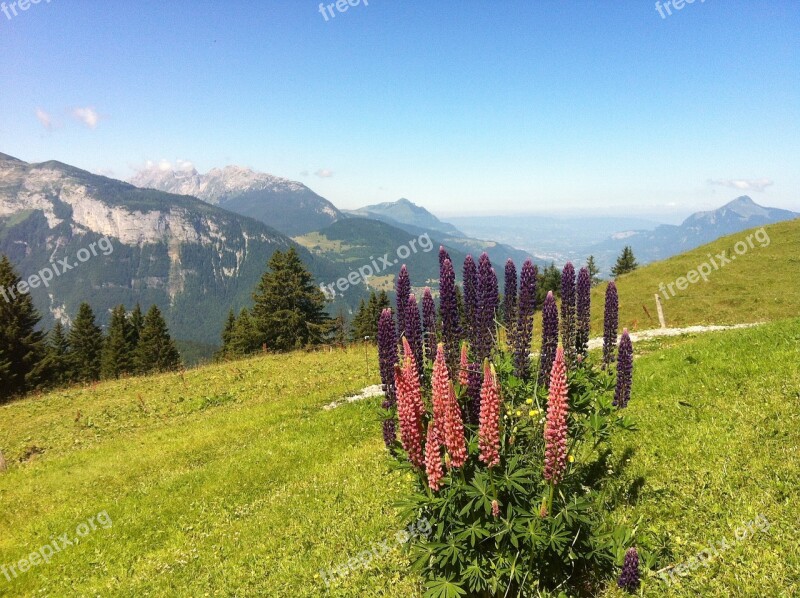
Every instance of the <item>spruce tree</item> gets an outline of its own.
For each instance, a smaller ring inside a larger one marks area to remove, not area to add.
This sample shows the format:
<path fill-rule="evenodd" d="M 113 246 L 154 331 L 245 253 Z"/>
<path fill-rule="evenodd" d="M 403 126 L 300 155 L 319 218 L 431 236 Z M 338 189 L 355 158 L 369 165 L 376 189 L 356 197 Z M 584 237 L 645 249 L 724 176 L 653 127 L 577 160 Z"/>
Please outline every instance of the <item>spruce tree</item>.
<path fill-rule="evenodd" d="M 104 344 L 101 361 L 101 374 L 104 379 L 115 379 L 124 374 L 131 373 L 133 369 L 132 354 L 130 343 L 131 335 L 130 324 L 124 305 L 120 305 L 113 309 L 107 337 Z"/>
<path fill-rule="evenodd" d="M 140 336 L 134 355 L 134 361 L 138 372 L 144 374 L 177 370 L 180 366 L 180 355 L 174 342 L 171 338 L 165 321 L 160 311 L 156 305 L 152 305 L 144 318 Z"/>
<path fill-rule="evenodd" d="M 67 334 L 61 321 L 56 321 L 54 328 L 51 331 L 47 340 L 47 347 L 46 366 L 48 374 L 48 379 L 50 383 L 56 386 L 62 386 L 67 384 L 72 377 L 71 372 L 71 366 L 69 356 L 69 346 Z"/>
<path fill-rule="evenodd" d="M 129 346 L 131 351 L 135 351 L 137 345 L 139 340 L 144 323 L 144 320 L 140 305 L 137 303 L 130 315 L 129 322 Z"/>
<path fill-rule="evenodd" d="M 234 311 L 231 307 L 221 336 L 222 344 L 221 354 L 226 354 L 230 347 L 236 323 L 236 316 Z"/>
<path fill-rule="evenodd" d="M 556 267 L 552 261 L 551 264 L 543 268 L 539 276 L 537 288 L 537 305 L 543 305 L 548 292 L 552 291 L 555 296 L 560 296 L 561 288 L 561 282 L 562 274 L 560 269 Z"/>
<path fill-rule="evenodd" d="M 229 355 L 241 356 L 257 352 L 261 347 L 257 330 L 255 326 L 249 310 L 243 308 L 235 322 L 229 346 Z"/>
<path fill-rule="evenodd" d="M 625 246 L 621 254 L 618 258 L 616 263 L 612 269 L 611 274 L 615 279 L 624 274 L 629 273 L 638 268 L 638 264 L 635 258 L 631 246 Z"/>
<path fill-rule="evenodd" d="M 78 314 L 68 334 L 70 368 L 73 380 L 80 382 L 96 381 L 100 378 L 101 358 L 104 341 L 102 331 L 96 324 L 94 314 L 88 303 L 82 302 L 79 308 Z"/>
<path fill-rule="evenodd" d="M 324 342 L 330 331 L 330 318 L 325 312 L 325 297 L 321 290 L 314 284 L 313 278 L 299 257 L 293 246 L 286 252 L 276 251 L 268 263 L 269 270 L 264 274 L 253 296 L 255 303 L 252 314 L 260 342 L 264 342 L 271 351 L 286 351 Z"/>
<path fill-rule="evenodd" d="M 590 255 L 587 259 L 586 266 L 588 270 L 590 275 L 591 285 L 595 286 L 601 282 L 601 278 L 599 276 L 600 271 L 596 264 L 594 256 Z"/>
<path fill-rule="evenodd" d="M 331 336 L 331 343 L 342 346 L 348 343 L 348 327 L 346 318 L 343 309 L 340 309 L 336 318 L 333 320 Z"/>
<path fill-rule="evenodd" d="M 44 333 L 35 329 L 40 320 L 30 295 L 19 293 L 17 289 L 20 279 L 7 257 L 3 255 L 0 259 L 0 288 L 4 292 L 0 297 L 0 402 L 34 388 L 45 381 L 45 360 L 46 349 Z"/>

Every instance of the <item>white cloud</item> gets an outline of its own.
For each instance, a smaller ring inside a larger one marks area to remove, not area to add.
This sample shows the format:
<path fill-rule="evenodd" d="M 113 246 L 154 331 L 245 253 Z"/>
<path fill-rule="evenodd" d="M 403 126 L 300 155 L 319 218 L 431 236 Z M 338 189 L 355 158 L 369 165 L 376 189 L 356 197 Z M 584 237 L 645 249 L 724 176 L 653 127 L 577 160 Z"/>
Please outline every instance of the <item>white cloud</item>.
<path fill-rule="evenodd" d="M 45 129 L 50 130 L 54 129 L 54 124 L 50 115 L 50 114 L 45 111 L 41 108 L 36 108 L 36 117 Z"/>
<path fill-rule="evenodd" d="M 100 119 L 99 115 L 93 107 L 77 107 L 72 112 L 72 116 L 83 123 L 88 127 L 92 129 L 95 129 Z"/>
<path fill-rule="evenodd" d="M 317 177 L 322 178 L 330 178 L 334 176 L 334 171 L 333 171 L 329 169 L 322 169 L 318 170 L 314 173 Z"/>
<path fill-rule="evenodd" d="M 708 180 L 709 184 L 714 185 L 722 186 L 735 189 L 742 191 L 764 192 L 766 188 L 774 184 L 773 180 L 766 178 L 760 178 L 758 179 L 728 179 Z"/>
<path fill-rule="evenodd" d="M 309 172 L 308 170 L 304 170 L 299 173 L 299 176 L 303 177 L 307 177 L 309 176 Z"/>

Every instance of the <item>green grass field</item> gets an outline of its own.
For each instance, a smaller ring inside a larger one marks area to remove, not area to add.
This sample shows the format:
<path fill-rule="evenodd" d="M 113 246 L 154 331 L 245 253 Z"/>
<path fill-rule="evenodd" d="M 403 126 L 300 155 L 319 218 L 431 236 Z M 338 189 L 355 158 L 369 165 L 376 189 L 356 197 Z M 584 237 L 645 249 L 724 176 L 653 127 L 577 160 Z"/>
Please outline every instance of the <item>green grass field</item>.
<path fill-rule="evenodd" d="M 77 526 L 104 510 L 114 525 L 98 529 L 10 582 L 0 575 L 0 594 L 14 596 L 416 596 L 419 590 L 394 536 L 403 528 L 393 505 L 409 482 L 393 470 L 381 443 L 375 398 L 326 411 L 321 407 L 377 381 L 374 352 L 361 347 L 344 351 L 268 356 L 161 377 L 129 380 L 51 393 L 0 407 L 0 445 L 10 466 L 0 477 L 0 564 L 13 565 L 64 532 L 74 538 Z M 647 579 L 643 596 L 791 596 L 800 594 L 800 546 L 797 541 L 800 493 L 800 319 L 751 329 L 653 341 L 638 346 L 631 414 L 639 420 L 640 432 L 625 437 L 618 449 L 634 452 L 619 474 L 632 488 L 627 505 L 616 515 L 631 524 L 641 517 L 640 530 L 661 548 L 658 568 L 682 563 L 713 542 L 733 538 L 737 527 L 761 514 L 770 522 L 770 531 L 740 542 L 669 589 L 657 578 Z M 334 582 L 327 594 L 319 570 L 342 565 L 383 542 L 393 550 Z"/>
<path fill-rule="evenodd" d="M 758 229 L 737 233 L 683 254 L 642 267 L 618 280 L 620 303 L 620 325 L 635 330 L 659 327 L 655 298 L 660 284 L 669 285 L 704 263 L 711 265 L 711 272 L 706 283 L 702 279 L 681 291 L 674 285 L 675 297 L 667 290 L 668 299 L 661 298 L 668 327 L 710 324 L 720 325 L 766 321 L 799 316 L 800 299 L 800 219 L 764 227 L 770 240 L 765 248 L 753 238 L 754 247 L 737 256 L 733 248 L 737 242 L 744 241 Z M 594 309 L 593 333 L 602 334 L 602 309 Z M 600 285 L 593 293 L 593 304 L 603 306 L 605 285 Z M 727 251 L 726 257 L 735 259 L 724 265 L 714 257 L 723 251 Z M 716 271 L 710 263 L 709 253 L 719 267 Z"/>

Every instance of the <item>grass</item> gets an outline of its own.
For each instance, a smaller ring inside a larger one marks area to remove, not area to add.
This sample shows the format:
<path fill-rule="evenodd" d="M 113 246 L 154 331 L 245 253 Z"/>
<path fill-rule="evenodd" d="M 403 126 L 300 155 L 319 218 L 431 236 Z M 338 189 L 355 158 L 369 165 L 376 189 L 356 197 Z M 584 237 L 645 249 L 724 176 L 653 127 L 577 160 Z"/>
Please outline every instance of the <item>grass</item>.
<path fill-rule="evenodd" d="M 395 534 L 403 528 L 393 505 L 409 482 L 392 469 L 382 446 L 374 398 L 325 412 L 321 407 L 377 381 L 374 350 L 361 347 L 345 351 L 262 357 L 175 374 L 60 391 L 0 407 L 0 445 L 10 466 L 0 477 L 0 563 L 13 564 L 46 543 L 104 510 L 113 522 L 9 583 L 0 575 L 0 594 L 17 596 L 60 595 L 139 596 L 418 596 L 417 583 L 397 548 L 335 582 L 327 594 L 318 571 L 340 565 L 384 541 L 395 547 Z M 792 596 L 800 593 L 800 548 L 796 541 L 800 494 L 800 371 L 797 367 L 800 319 L 750 329 L 650 341 L 638 345 L 631 414 L 639 421 L 640 432 L 620 439 L 619 452 L 631 447 L 633 454 L 620 471 L 627 502 L 615 516 L 639 524 L 645 540 L 657 549 L 656 569 L 681 562 L 725 537 L 732 541 L 736 528 L 761 513 L 770 521 L 770 531 L 737 544 L 669 589 L 654 577 L 645 581 L 644 596 Z"/>
<path fill-rule="evenodd" d="M 711 324 L 718 325 L 767 321 L 798 316 L 800 301 L 800 219 L 766 226 L 770 242 L 764 247 L 754 238 L 752 247 L 737 257 L 733 248 L 735 244 L 753 234 L 757 229 L 734 234 L 680 255 L 642 267 L 618 280 L 620 299 L 620 324 L 632 330 L 654 328 L 659 326 L 654 295 L 659 292 L 660 283 L 668 285 L 709 260 L 723 251 L 727 251 L 727 257 L 735 256 L 735 260 L 711 272 L 706 283 L 702 279 L 681 291 L 674 285 L 675 297 L 667 290 L 668 299 L 661 297 L 667 323 L 670 327 Z M 593 332 L 602 335 L 602 309 L 594 309 Z M 605 285 L 601 285 L 593 291 L 593 305 L 604 305 Z"/>

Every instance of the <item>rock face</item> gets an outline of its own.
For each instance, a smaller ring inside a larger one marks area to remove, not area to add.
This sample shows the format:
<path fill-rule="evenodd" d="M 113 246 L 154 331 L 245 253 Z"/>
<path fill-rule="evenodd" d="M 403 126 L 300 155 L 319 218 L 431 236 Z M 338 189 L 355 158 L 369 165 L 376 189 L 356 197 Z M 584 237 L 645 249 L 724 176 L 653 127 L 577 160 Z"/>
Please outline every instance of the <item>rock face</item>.
<path fill-rule="evenodd" d="M 275 249 L 285 250 L 294 245 L 290 239 L 267 226 L 190 197 L 169 194 L 102 177 L 55 161 L 32 165 L 0 153 L 0 252 L 8 255 L 24 280 L 65 257 L 74 267 L 58 275 L 46 286 L 30 291 L 47 327 L 57 318 L 67 323 L 83 300 L 89 301 L 102 324 L 107 321 L 109 309 L 121 303 L 130 308 L 139 301 L 145 309 L 154 302 L 161 308 L 176 339 L 218 344 L 220 330 L 229 308 L 238 309 L 249 304 L 250 295 Z M 300 255 L 318 277 L 335 277 L 326 261 L 299 248 Z M 89 248 L 95 243 L 95 252 L 82 261 L 80 250 Z M 110 240 L 109 251 L 96 251 L 103 238 Z"/>
<path fill-rule="evenodd" d="M 260 221 L 287 235 L 296 236 L 320 229 L 342 218 L 342 214 L 332 203 L 318 195 L 301 183 L 236 166 L 214 169 L 205 174 L 200 174 L 193 168 L 177 170 L 155 166 L 140 171 L 130 182 L 138 187 L 151 188 L 170 193 L 193 196 L 207 202 Z"/>

